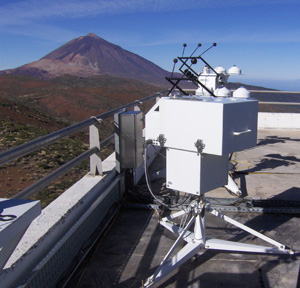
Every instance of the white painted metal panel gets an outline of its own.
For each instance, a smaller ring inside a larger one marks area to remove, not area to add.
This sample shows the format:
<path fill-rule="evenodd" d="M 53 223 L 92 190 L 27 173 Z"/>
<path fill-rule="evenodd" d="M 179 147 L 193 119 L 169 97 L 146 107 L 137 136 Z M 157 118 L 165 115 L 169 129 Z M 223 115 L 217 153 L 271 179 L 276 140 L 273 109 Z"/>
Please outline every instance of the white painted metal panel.
<path fill-rule="evenodd" d="M 200 195 L 200 168 L 201 154 L 193 153 L 181 150 L 173 149 L 167 149 L 166 160 L 166 184 L 168 188 L 192 194 Z"/>
<path fill-rule="evenodd" d="M 236 102 L 224 104 L 224 110 L 223 114 L 224 118 L 223 123 L 223 152 L 228 154 L 236 151 L 240 151 L 246 149 L 256 146 L 257 140 L 257 125 L 258 103 L 257 101 L 244 101 L 246 100 Z"/>
<path fill-rule="evenodd" d="M 41 208 L 40 201 L 36 201 L 19 199 L 8 199 L 0 198 L 0 213 L 1 217 L 0 222 L 0 270 L 2 269 L 18 244 L 28 227 L 31 223 L 41 212 Z"/>
<path fill-rule="evenodd" d="M 160 109 L 160 105 L 161 101 L 157 101 L 159 102 L 155 104 L 145 116 L 145 123 L 146 129 L 144 130 L 145 134 L 145 138 L 146 140 L 150 139 L 154 140 L 154 144 L 157 145 L 159 145 L 159 143 L 155 141 L 162 132 L 161 129 Z"/>
<path fill-rule="evenodd" d="M 174 99 L 165 97 L 158 102 L 156 109 L 152 109 L 146 116 L 146 139 L 152 139 L 158 145 L 157 139 L 161 134 L 165 139 L 165 146 L 171 148 L 197 152 L 195 144 L 198 140 L 202 140 L 205 146 L 202 152 L 207 154 L 222 155 L 249 148 L 256 145 L 257 131 L 257 118 L 258 102 L 255 100 L 231 98 L 199 97 L 191 97 Z M 152 123 L 153 119 L 157 120 Z"/>
<path fill-rule="evenodd" d="M 217 154 L 221 155 L 222 151 L 222 127 L 221 123 L 223 122 L 223 109 L 222 105 L 214 104 L 207 102 L 187 100 L 168 99 L 164 101 L 161 107 L 161 120 L 162 130 L 166 140 L 165 146 L 173 148 L 197 152 L 195 144 L 198 139 L 203 140 L 205 147 L 203 151 L 205 153 Z"/>
<path fill-rule="evenodd" d="M 166 183 L 168 188 L 192 194 L 197 195 L 202 195 L 207 192 L 227 184 L 228 166 L 228 156 L 226 155 L 220 156 L 207 154 L 193 153 L 193 152 L 175 149 L 167 149 L 167 168 Z"/>
<path fill-rule="evenodd" d="M 16 235 L 20 232 L 27 228 L 32 221 L 41 213 L 41 206 L 40 201 L 27 200 L 19 199 L 10 199 L 0 198 L 0 213 L 3 217 L 3 215 L 12 215 L 17 218 L 10 221 L 1 222 L 0 231 L 0 248 L 8 242 Z"/>

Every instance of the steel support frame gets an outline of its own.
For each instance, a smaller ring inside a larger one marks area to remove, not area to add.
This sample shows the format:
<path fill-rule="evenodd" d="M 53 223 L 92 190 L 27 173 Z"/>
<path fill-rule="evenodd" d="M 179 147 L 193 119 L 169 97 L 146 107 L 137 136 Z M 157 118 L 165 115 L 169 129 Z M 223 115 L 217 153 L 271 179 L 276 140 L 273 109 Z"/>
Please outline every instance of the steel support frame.
<path fill-rule="evenodd" d="M 171 273 L 181 265 L 204 249 L 212 249 L 226 251 L 277 254 L 294 254 L 293 250 L 287 248 L 282 244 L 235 220 L 209 207 L 209 203 L 205 205 L 205 202 L 199 201 L 193 208 L 193 215 L 185 227 L 181 229 L 179 226 L 172 222 L 172 220 L 186 214 L 188 212 L 182 210 L 170 216 L 162 218 L 160 224 L 173 233 L 179 235 L 177 239 L 156 270 L 153 275 L 148 278 L 144 286 L 148 288 L 153 286 L 161 282 Z M 207 212 L 257 237 L 276 247 L 263 246 L 224 240 L 210 238 L 206 236 L 206 214 Z M 187 243 L 176 255 L 169 259 L 171 255 L 182 240 L 186 241 Z M 195 223 L 193 232 L 189 231 L 189 228 Z"/>

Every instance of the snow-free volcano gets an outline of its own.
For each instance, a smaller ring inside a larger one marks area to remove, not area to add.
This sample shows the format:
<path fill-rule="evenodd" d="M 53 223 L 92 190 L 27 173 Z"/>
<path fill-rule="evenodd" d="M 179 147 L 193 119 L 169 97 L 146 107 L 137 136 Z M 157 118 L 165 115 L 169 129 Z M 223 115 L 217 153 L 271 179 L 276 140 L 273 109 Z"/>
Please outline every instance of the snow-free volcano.
<path fill-rule="evenodd" d="M 19 74 L 35 76 L 42 78 L 53 78 L 65 74 L 86 77 L 96 75 L 108 75 L 118 77 L 129 78 L 153 84 L 166 84 L 164 78 L 170 74 L 170 73 L 148 60 L 138 55 L 128 51 L 99 37 L 92 32 L 84 36 L 74 39 L 70 41 L 43 57 L 39 60 L 14 69 L 4 71 L 0 74 Z M 31 75 L 33 71 L 35 75 Z"/>

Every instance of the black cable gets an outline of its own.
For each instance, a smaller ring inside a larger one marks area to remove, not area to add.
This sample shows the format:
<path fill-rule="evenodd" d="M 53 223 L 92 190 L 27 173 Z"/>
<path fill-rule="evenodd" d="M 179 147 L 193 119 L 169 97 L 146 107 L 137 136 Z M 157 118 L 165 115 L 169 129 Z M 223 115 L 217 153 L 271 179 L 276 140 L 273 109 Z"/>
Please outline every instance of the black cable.
<path fill-rule="evenodd" d="M 182 205 L 188 200 L 191 198 L 191 195 L 190 195 L 184 200 L 182 202 L 175 205 L 168 204 L 157 198 L 154 194 L 151 188 L 151 186 L 149 180 L 149 172 L 147 166 L 147 145 L 144 150 L 144 168 L 146 183 L 149 191 L 153 198 L 160 204 L 165 207 L 170 208 L 174 208 L 178 207 Z"/>

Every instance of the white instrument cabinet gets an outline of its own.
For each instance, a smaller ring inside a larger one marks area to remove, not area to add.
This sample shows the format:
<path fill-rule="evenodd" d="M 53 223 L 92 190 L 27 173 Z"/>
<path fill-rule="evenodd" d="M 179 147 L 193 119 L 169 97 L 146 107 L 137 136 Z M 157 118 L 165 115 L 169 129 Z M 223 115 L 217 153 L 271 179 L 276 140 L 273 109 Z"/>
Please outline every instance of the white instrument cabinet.
<path fill-rule="evenodd" d="M 161 144 L 158 140 L 160 135 L 163 135 L 164 141 L 163 145 L 170 148 L 198 152 L 196 145 L 197 140 L 201 140 L 205 146 L 202 152 L 208 154 L 219 155 L 219 156 L 250 148 L 256 145 L 257 137 L 257 122 L 258 104 L 257 100 L 251 99 L 247 99 L 212 97 L 189 97 L 174 99 L 165 97 L 161 99 L 149 112 L 146 116 L 146 139 L 152 139 L 157 146 Z"/>

